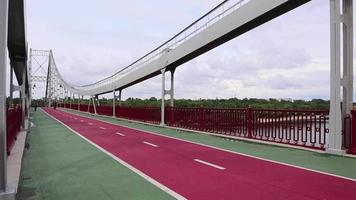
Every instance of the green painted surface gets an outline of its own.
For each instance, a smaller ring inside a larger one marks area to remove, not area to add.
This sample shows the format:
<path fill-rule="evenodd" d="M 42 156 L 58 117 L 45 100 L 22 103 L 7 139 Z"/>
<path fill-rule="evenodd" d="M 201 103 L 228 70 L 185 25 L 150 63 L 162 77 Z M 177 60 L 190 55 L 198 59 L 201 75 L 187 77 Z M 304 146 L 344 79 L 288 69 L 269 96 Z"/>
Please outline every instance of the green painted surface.
<path fill-rule="evenodd" d="M 291 148 L 272 146 L 274 145 L 257 144 L 257 143 L 225 139 L 209 135 L 174 130 L 167 128 L 153 126 L 130 122 L 102 116 L 95 116 L 86 113 L 75 111 L 66 110 L 69 112 L 110 122 L 157 133 L 178 138 L 213 146 L 258 157 L 272 160 L 290 164 L 311 169 L 356 179 L 356 158 L 337 156 L 326 154 Z"/>
<path fill-rule="evenodd" d="M 172 197 L 130 170 L 99 150 L 95 147 L 73 133 L 68 129 L 39 110 L 33 116 L 32 122 L 36 125 L 26 139 L 30 149 L 25 150 L 22 166 L 19 189 L 17 200 L 60 200 L 81 200 L 100 200 L 121 199 L 125 200 L 142 199 L 158 200 L 159 199 L 172 199 Z"/>

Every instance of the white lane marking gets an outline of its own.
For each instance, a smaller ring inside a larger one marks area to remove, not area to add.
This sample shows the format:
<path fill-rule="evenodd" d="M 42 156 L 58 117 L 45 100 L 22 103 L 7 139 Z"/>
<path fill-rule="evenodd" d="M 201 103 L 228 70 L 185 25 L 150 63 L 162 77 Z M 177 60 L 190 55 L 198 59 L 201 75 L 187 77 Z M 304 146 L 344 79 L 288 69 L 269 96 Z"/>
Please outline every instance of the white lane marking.
<path fill-rule="evenodd" d="M 105 130 L 107 129 L 103 127 L 99 127 L 100 129 Z"/>
<path fill-rule="evenodd" d="M 84 122 L 84 120 L 80 120 L 80 122 Z"/>
<path fill-rule="evenodd" d="M 121 136 L 125 136 L 126 135 L 119 132 L 116 132 L 116 134 Z"/>
<path fill-rule="evenodd" d="M 143 141 L 143 143 L 153 147 L 157 147 L 156 148 L 159 146 L 145 141 Z"/>
<path fill-rule="evenodd" d="M 90 124 L 90 126 L 94 124 L 92 123 L 88 123 L 89 126 Z"/>
<path fill-rule="evenodd" d="M 113 122 L 107 121 L 93 117 L 88 116 L 84 113 L 79 111 L 70 112 L 72 111 L 65 111 L 63 112 L 68 112 L 73 115 L 84 117 L 102 122 L 107 123 L 118 126 L 128 128 L 134 130 L 140 131 L 154 135 L 160 136 L 172 139 L 189 143 L 203 146 L 234 154 L 243 156 L 260 160 L 273 163 L 290 167 L 300 169 L 325 175 L 334 177 L 348 180 L 356 182 L 356 178 L 352 178 L 344 176 L 334 174 L 318 170 L 316 170 L 296 165 L 285 163 L 280 161 L 272 160 L 265 158 L 255 156 L 247 154 L 225 149 L 218 147 L 205 144 L 191 141 L 184 139 L 176 138 L 172 136 L 163 135 L 158 133 L 154 133 L 154 132 L 136 128 L 127 126 L 126 125 L 118 124 Z M 154 126 L 153 123 L 152 125 L 148 125 L 150 126 Z M 101 116 L 104 118 L 107 116 Z M 74 112 L 78 112 L 79 113 L 74 113 Z M 139 122 L 134 122 L 137 123 L 141 123 Z M 324 154 L 319 154 L 322 155 Z"/>
<path fill-rule="evenodd" d="M 74 118 L 76 120 L 79 118 Z"/>
<path fill-rule="evenodd" d="M 83 136 L 79 133 L 74 130 L 73 129 L 45 111 L 41 109 L 44 113 L 67 128 L 74 133 L 80 137 L 106 154 L 118 162 L 134 172 L 148 181 L 162 190 L 170 195 L 176 199 L 181 200 L 186 200 L 188 199 L 179 194 L 174 191 L 166 186 L 160 183 L 154 179 L 149 176 L 145 174 L 141 171 L 137 169 L 131 165 L 124 161 L 114 155 L 101 147 Z"/>
<path fill-rule="evenodd" d="M 194 159 L 194 161 L 207 165 L 218 169 L 221 170 L 225 170 L 226 168 L 213 164 L 199 159 Z"/>

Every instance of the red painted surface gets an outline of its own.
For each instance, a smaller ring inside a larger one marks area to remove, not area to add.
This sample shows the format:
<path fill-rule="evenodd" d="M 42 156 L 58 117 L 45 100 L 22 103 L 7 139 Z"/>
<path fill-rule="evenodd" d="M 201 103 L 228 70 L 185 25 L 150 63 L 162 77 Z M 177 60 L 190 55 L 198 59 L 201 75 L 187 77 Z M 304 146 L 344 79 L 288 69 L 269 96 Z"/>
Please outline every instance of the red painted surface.
<path fill-rule="evenodd" d="M 23 119 L 22 112 L 22 108 L 18 106 L 18 107 L 13 108 L 9 108 L 7 111 L 7 154 L 9 155 L 17 137 L 21 129 L 21 124 Z"/>
<path fill-rule="evenodd" d="M 295 200 L 308 199 L 356 199 L 356 182 L 331 176 L 256 159 L 208 147 L 148 133 L 75 115 L 77 119 L 69 118 L 72 114 L 59 110 L 45 109 L 48 113 L 64 123 L 83 136 L 136 168 L 179 194 L 189 199 L 215 200 L 220 199 L 264 199 L 268 200 L 289 199 Z M 193 161 L 199 159 L 227 168 L 224 171 Z M 158 145 L 157 149 L 143 143 L 143 140 Z M 124 133 L 125 137 L 114 134 L 117 132 Z M 93 122 L 93 127 L 87 124 Z M 98 128 L 105 126 L 105 130 Z"/>
<path fill-rule="evenodd" d="M 165 120 L 166 124 L 170 126 L 221 134 L 248 138 L 309 148 L 324 150 L 327 135 L 329 131 L 327 126 L 328 122 L 328 116 L 329 112 L 326 110 L 281 110 L 255 109 L 250 108 L 244 109 L 189 108 L 165 107 L 166 116 Z M 159 107 L 132 107 L 116 106 L 116 117 L 140 121 L 157 124 L 161 122 L 161 115 Z M 103 115 L 112 116 L 112 106 L 97 106 L 97 113 Z M 88 105 L 82 105 L 80 110 L 88 112 Z M 89 112 L 94 113 L 92 105 Z"/>
<path fill-rule="evenodd" d="M 351 112 L 352 116 L 352 126 L 351 131 L 352 129 L 351 136 L 351 146 L 348 152 L 351 154 L 352 154 L 356 155 L 356 110 L 352 110 Z"/>
<path fill-rule="evenodd" d="M 241 137 L 245 137 L 254 139 L 305 147 L 317 149 L 324 149 L 326 135 L 329 130 L 327 126 L 328 116 L 328 111 L 294 110 L 279 110 L 257 109 L 248 108 L 246 109 L 233 109 L 181 108 L 166 108 L 167 117 L 166 121 L 168 125 L 196 130 Z M 203 122 L 199 119 L 204 119 Z"/>

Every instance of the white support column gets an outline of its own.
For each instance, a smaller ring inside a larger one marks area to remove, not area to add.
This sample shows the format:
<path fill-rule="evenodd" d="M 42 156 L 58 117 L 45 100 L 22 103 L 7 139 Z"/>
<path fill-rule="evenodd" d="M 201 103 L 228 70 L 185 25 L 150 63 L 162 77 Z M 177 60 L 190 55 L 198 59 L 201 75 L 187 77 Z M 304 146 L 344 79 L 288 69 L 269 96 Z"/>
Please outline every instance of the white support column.
<path fill-rule="evenodd" d="M 48 89 L 48 99 L 49 107 L 53 106 L 52 105 L 53 98 L 54 92 L 54 83 L 53 79 L 54 81 L 53 74 L 51 64 L 51 59 L 49 59 L 49 70 L 48 74 L 49 74 L 48 86 L 49 84 Z"/>
<path fill-rule="evenodd" d="M 120 89 L 119 92 L 119 106 L 122 106 L 122 89 Z"/>
<path fill-rule="evenodd" d="M 330 130 L 327 147 L 327 152 L 334 154 L 343 154 L 344 152 L 342 145 L 343 138 L 342 134 L 344 118 L 349 114 L 353 106 L 353 61 L 352 63 L 353 49 L 352 10 L 352 0 L 343 0 L 342 5 L 340 0 L 330 0 L 330 24 L 331 30 L 330 34 L 331 38 L 330 42 L 331 46 L 331 52 L 330 87 Z M 343 72 L 341 75 L 341 62 L 342 60 Z M 343 93 L 343 97 L 341 100 L 341 86 Z M 343 32 L 343 37 L 341 37 L 341 29 Z M 341 48 L 343 51 L 341 54 Z"/>
<path fill-rule="evenodd" d="M 7 129 L 6 124 L 7 126 L 6 117 L 6 89 L 7 59 L 7 53 L 6 55 L 7 47 L 7 36 L 8 14 L 8 0 L 2 0 L 0 3 L 0 194 L 6 192 L 7 186 L 7 171 L 6 167 L 7 159 L 7 148 L 6 139 Z"/>
<path fill-rule="evenodd" d="M 81 103 L 84 107 L 84 95 L 82 95 L 81 98 Z"/>
<path fill-rule="evenodd" d="M 343 0 L 343 4 L 341 20 L 343 24 L 343 61 L 342 59 L 343 65 L 343 75 L 342 79 L 343 93 L 343 107 L 342 114 L 345 118 L 347 115 L 351 115 L 351 111 L 353 108 L 353 5 L 352 0 Z"/>
<path fill-rule="evenodd" d="M 174 75 L 175 69 L 171 70 L 171 87 L 169 92 L 170 94 L 170 106 L 173 107 L 174 107 Z"/>
<path fill-rule="evenodd" d="M 90 96 L 87 109 L 87 113 L 90 113 L 90 108 L 91 102 L 91 98 Z"/>
<path fill-rule="evenodd" d="M 160 125 L 163 126 L 165 125 L 164 118 L 165 120 L 165 93 L 166 95 L 165 86 L 165 73 L 166 69 L 164 68 L 165 69 L 161 69 L 162 77 L 162 89 L 161 104 L 161 121 Z"/>
<path fill-rule="evenodd" d="M 97 101 L 97 105 L 100 106 L 99 96 L 97 95 L 96 94 L 95 98 Z"/>
<path fill-rule="evenodd" d="M 69 109 L 72 109 L 72 101 L 74 96 L 72 92 L 69 92 L 70 100 L 69 105 L 70 103 Z"/>
<path fill-rule="evenodd" d="M 95 101 L 96 97 L 94 95 L 92 98 L 94 111 L 94 114 L 97 115 L 96 105 Z"/>
<path fill-rule="evenodd" d="M 78 111 L 80 111 L 80 107 L 81 101 L 80 95 L 78 95 Z"/>
<path fill-rule="evenodd" d="M 113 90 L 113 106 L 112 104 L 113 109 L 112 114 L 113 112 L 113 118 L 117 117 L 116 116 L 116 112 L 115 114 L 116 111 L 115 109 L 116 107 L 116 92 L 117 91 Z"/>

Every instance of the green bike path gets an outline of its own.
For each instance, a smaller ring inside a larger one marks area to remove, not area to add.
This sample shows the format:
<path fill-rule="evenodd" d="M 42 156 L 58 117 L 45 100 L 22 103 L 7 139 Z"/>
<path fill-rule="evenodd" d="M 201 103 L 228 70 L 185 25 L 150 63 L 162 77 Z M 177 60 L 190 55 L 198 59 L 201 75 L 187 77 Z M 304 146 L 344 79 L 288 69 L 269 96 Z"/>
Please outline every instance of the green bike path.
<path fill-rule="evenodd" d="M 40 110 L 33 114 L 32 122 L 35 124 L 27 138 L 28 148 L 25 152 L 23 160 L 19 191 L 17 199 L 89 199 L 153 199 L 157 200 L 164 199 L 172 199 L 172 197 L 116 161 L 72 132 Z M 175 130 L 136 123 L 100 116 L 94 116 L 90 114 L 66 110 L 76 114 L 130 127 L 204 144 L 276 161 L 356 179 L 356 158 L 336 156 L 290 148 L 280 147 L 249 142 L 228 140 L 213 136 Z"/>
<path fill-rule="evenodd" d="M 18 200 L 88 200 L 110 200 L 114 199 L 131 200 L 138 199 L 149 200 L 172 199 L 172 197 L 116 161 L 72 132 L 64 126 L 48 116 L 41 109 L 33 114 L 32 122 L 35 126 L 28 135 L 27 141 L 29 148 L 25 150 L 22 167 L 18 194 L 17 195 Z"/>

